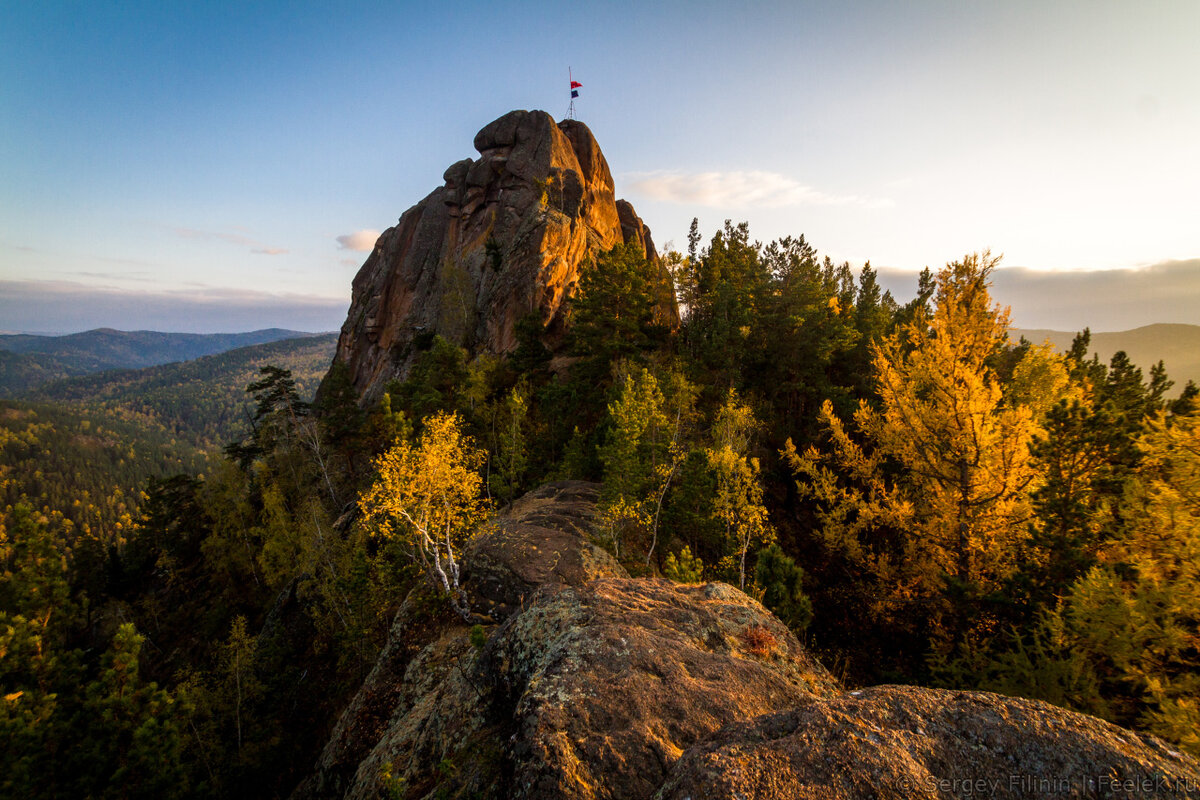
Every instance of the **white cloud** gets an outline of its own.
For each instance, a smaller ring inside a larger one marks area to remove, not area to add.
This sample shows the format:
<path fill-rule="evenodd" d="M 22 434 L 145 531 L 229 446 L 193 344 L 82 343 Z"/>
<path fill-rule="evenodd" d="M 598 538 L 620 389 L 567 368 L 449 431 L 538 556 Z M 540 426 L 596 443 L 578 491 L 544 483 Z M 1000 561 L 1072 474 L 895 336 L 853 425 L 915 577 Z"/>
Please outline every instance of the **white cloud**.
<path fill-rule="evenodd" d="M 776 207 L 800 205 L 854 205 L 871 208 L 890 207 L 894 203 L 886 199 L 855 195 L 841 196 L 824 193 L 779 173 L 763 171 L 741 171 L 688 173 L 673 171 L 642 172 L 624 175 L 632 190 L 651 199 L 675 203 L 719 207 Z"/>
<path fill-rule="evenodd" d="M 353 233 L 337 236 L 336 239 L 339 245 L 339 249 L 366 252 L 373 250 L 376 242 L 380 235 L 379 231 L 369 229 L 365 229 Z"/>
<path fill-rule="evenodd" d="M 287 248 L 259 248 L 252 250 L 253 253 L 258 254 L 270 255 L 272 256 L 286 254 L 289 252 Z"/>

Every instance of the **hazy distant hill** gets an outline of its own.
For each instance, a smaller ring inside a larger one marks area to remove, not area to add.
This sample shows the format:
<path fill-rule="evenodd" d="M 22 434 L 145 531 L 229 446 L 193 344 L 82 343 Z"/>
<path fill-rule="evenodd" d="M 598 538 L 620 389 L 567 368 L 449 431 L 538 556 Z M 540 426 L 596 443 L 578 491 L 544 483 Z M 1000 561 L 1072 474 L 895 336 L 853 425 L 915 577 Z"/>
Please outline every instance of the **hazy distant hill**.
<path fill-rule="evenodd" d="M 260 377 L 259 369 L 267 363 L 292 370 L 301 398 L 310 399 L 332 361 L 338 334 L 320 334 L 244 347 L 188 361 L 132 370 L 111 371 L 52 382 L 28 394 L 31 399 L 85 408 L 95 413 L 137 422 L 161 430 L 199 448 L 222 446 L 234 438 L 245 423 L 250 404 L 244 388 Z"/>
<path fill-rule="evenodd" d="M 1170 378 L 1177 384 L 1171 392 L 1176 393 L 1191 379 L 1200 384 L 1200 326 L 1184 324 L 1155 324 L 1127 331 L 1092 333 L 1091 340 L 1092 351 L 1106 363 L 1116 351 L 1122 350 L 1146 373 L 1152 365 L 1163 360 Z M 1015 329 L 1011 331 L 1012 337 L 1022 336 L 1036 343 L 1048 340 L 1061 352 L 1069 348 L 1076 333 L 1035 329 Z"/>
<path fill-rule="evenodd" d="M 243 333 L 221 334 L 195 334 L 146 331 L 123 331 L 104 328 L 63 336 L 44 336 L 24 334 L 0 335 L 0 396 L 13 396 L 30 390 L 52 380 L 94 373 L 111 369 L 134 369 L 187 360 L 227 351 L 235 348 L 312 335 L 308 333 L 275 328 Z"/>

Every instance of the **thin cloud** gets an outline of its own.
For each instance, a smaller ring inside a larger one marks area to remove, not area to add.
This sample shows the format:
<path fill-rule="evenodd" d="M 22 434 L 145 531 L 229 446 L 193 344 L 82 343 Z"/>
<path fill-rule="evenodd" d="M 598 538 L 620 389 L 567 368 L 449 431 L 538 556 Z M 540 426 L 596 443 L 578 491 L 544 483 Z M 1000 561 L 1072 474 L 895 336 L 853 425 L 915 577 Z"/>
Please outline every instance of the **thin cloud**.
<path fill-rule="evenodd" d="M 761 207 L 768 208 L 804 205 L 843 206 L 857 206 L 872 208 L 890 207 L 894 203 L 887 199 L 856 195 L 834 195 L 817 190 L 782 174 L 764 171 L 740 171 L 687 173 L 673 170 L 627 174 L 626 181 L 633 191 L 653 200 L 682 204 L 716 207 Z"/>
<path fill-rule="evenodd" d="M 1168 261 L 1144 267 L 1122 269 L 1057 271 L 1001 266 L 992 273 L 991 294 L 996 302 L 1011 307 L 1013 325 L 1020 328 L 1077 331 L 1087 326 L 1094 331 L 1121 331 L 1156 323 L 1200 324 L 1200 258 Z M 878 271 L 880 283 L 902 301 L 910 299 L 916 291 L 916 273 L 881 267 Z"/>
<path fill-rule="evenodd" d="M 0 317 L 8 328 L 16 330 L 69 332 L 101 327 L 197 332 L 237 331 L 276 327 L 313 331 L 338 329 L 345 317 L 348 300 L 323 296 L 255 291 L 197 284 L 186 290 L 143 291 L 90 285 L 71 281 L 0 281 Z"/>
<path fill-rule="evenodd" d="M 361 252 L 368 252 L 374 249 L 375 244 L 381 234 L 378 230 L 365 229 L 352 233 L 335 237 L 340 249 Z"/>
<path fill-rule="evenodd" d="M 121 272 L 87 271 L 82 271 L 65 272 L 64 274 L 103 280 L 120 280 L 146 282 L 150 282 L 154 280 L 147 271 Z"/>
<path fill-rule="evenodd" d="M 208 231 L 185 227 L 175 227 L 171 229 L 177 236 L 193 240 L 222 242 L 248 248 L 254 254 L 279 255 L 288 253 L 288 249 L 269 246 L 244 234 L 213 231 Z"/>

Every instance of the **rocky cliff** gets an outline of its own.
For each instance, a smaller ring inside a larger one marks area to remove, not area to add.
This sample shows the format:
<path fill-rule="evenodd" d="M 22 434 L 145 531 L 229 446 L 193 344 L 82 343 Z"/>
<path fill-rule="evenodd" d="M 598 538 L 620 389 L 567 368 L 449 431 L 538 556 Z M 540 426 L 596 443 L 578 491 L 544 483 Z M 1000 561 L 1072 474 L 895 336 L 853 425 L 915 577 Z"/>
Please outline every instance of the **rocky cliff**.
<path fill-rule="evenodd" d="M 462 160 L 445 170 L 445 183 L 401 216 L 397 225 L 383 233 L 353 282 L 351 306 L 339 338 L 336 360 L 347 364 L 359 395 L 369 400 L 379 395 L 387 381 L 404 376 L 415 355 L 434 332 L 474 352 L 508 353 L 516 347 L 516 322 L 533 313 L 541 326 L 544 343 L 553 348 L 562 343 L 566 304 L 595 255 L 622 242 L 635 242 L 657 263 L 650 232 L 628 202 L 616 199 L 609 165 L 587 126 L 572 119 L 557 123 L 544 111 L 513 111 L 483 128 L 473 141 L 480 158 Z M 678 315 L 668 274 L 660 272 L 660 312 L 666 321 L 678 323 Z"/>
<path fill-rule="evenodd" d="M 514 503 L 491 529 L 477 536 L 464 558 L 465 584 L 487 640 L 417 592 L 405 601 L 381 658 L 340 721 L 311 775 L 296 791 L 294 798 L 638 798 L 705 799 L 1025 797 L 1200 797 L 1200 763 L 1154 739 L 1045 704 L 988 694 L 887 686 L 846 692 L 778 620 L 753 599 L 726 584 L 681 585 L 658 579 L 633 579 L 592 541 L 598 485 L 566 481 L 542 487 Z"/>

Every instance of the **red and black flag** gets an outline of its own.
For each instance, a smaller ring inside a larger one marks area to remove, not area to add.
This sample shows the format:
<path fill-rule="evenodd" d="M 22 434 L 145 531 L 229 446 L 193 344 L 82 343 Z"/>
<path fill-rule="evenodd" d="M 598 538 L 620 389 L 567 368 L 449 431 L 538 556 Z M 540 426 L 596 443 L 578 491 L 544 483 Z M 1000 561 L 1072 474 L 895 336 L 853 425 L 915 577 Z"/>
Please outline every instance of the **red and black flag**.
<path fill-rule="evenodd" d="M 573 80 L 570 81 L 571 97 L 573 99 L 578 98 L 579 94 L 578 90 L 582 85 L 580 82 Z"/>

